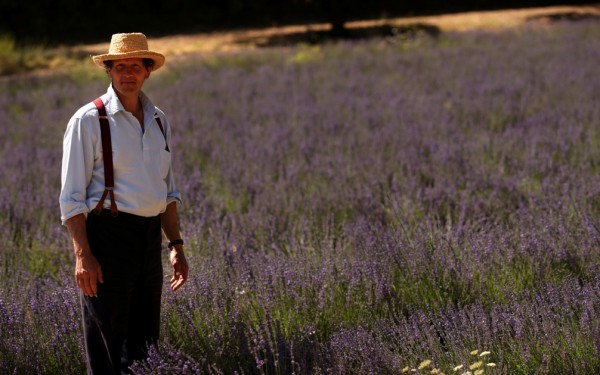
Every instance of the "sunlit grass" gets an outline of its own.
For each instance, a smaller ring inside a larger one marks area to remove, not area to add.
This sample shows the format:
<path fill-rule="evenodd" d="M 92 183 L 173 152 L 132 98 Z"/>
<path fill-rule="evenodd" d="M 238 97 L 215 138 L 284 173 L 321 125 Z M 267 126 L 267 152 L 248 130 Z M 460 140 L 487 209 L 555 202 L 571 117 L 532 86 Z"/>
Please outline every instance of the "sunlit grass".
<path fill-rule="evenodd" d="M 28 73 L 37 73 L 53 75 L 56 74 L 70 74 L 82 78 L 84 74 L 86 79 L 92 76 L 89 55 L 79 50 L 78 47 L 57 47 L 49 48 L 41 44 L 31 45 L 18 45 L 13 37 L 9 35 L 4 34 L 0 36 L 0 76 L 16 75 Z"/>

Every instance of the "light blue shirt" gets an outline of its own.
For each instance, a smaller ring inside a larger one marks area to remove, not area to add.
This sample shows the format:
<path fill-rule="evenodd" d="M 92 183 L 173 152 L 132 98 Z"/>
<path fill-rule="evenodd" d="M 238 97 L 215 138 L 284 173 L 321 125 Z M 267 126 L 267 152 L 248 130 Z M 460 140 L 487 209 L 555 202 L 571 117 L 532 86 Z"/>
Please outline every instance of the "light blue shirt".
<path fill-rule="evenodd" d="M 119 211 L 145 217 L 155 216 L 165 211 L 167 204 L 176 201 L 181 204 L 181 197 L 175 186 L 171 163 L 171 153 L 165 150 L 165 142 L 169 142 L 171 134 L 169 124 L 163 112 L 155 106 L 143 92 L 140 97 L 144 113 L 144 131 L 133 114 L 125 110 L 111 85 L 101 98 L 105 105 L 111 133 L 114 171 L 114 190 L 115 200 Z M 104 168 L 100 127 L 97 109 L 93 103 L 89 103 L 78 110 L 69 121 L 64 137 L 61 182 L 62 186 L 59 200 L 63 225 L 66 220 L 79 214 L 87 214 L 96 207 L 105 189 Z M 155 118 L 155 113 L 160 117 L 166 136 L 166 140 Z M 110 209 L 110 198 L 107 196 L 103 206 Z"/>

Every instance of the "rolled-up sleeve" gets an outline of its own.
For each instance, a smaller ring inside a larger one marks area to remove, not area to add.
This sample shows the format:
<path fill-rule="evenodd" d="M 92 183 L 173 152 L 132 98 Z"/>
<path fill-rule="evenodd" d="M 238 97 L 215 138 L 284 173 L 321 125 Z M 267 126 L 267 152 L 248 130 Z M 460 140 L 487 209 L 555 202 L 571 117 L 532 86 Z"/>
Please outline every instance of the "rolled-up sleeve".
<path fill-rule="evenodd" d="M 178 203 L 178 206 L 182 204 L 181 194 L 180 193 L 177 189 L 175 185 L 172 166 L 170 166 L 166 181 L 167 183 L 167 191 L 168 189 L 167 198 L 167 205 L 174 201 Z"/>
<path fill-rule="evenodd" d="M 176 188 L 175 180 L 173 172 L 172 164 L 171 164 L 166 178 L 167 190 L 167 205 L 173 202 L 177 202 L 178 206 L 182 204 L 182 200 L 180 192 Z M 158 112 L 162 115 L 161 117 L 164 124 L 165 122 L 166 138 L 167 144 L 171 145 L 171 130 L 170 125 L 163 112 Z"/>
<path fill-rule="evenodd" d="M 87 215 L 89 209 L 86 203 L 87 195 L 87 187 L 92 177 L 92 173 L 94 165 L 94 153 L 93 140 L 88 128 L 83 125 L 83 120 L 78 117 L 73 117 L 69 122 L 63 140 L 63 152 L 61 176 L 61 190 L 59 199 L 61 214 L 61 220 L 63 224 L 70 218 L 82 213 Z"/>

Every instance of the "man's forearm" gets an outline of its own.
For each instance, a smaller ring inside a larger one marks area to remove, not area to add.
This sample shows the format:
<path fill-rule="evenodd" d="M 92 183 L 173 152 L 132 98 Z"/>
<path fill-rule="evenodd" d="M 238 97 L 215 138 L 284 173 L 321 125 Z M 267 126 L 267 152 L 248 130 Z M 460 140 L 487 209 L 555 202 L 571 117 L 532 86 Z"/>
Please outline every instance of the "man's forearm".
<path fill-rule="evenodd" d="M 80 214 L 68 219 L 65 223 L 71 236 L 73 243 L 74 252 L 76 257 L 80 257 L 85 256 L 91 253 L 90 247 L 88 242 L 86 224 L 86 218 L 84 214 Z"/>
<path fill-rule="evenodd" d="M 176 202 L 171 202 L 167 207 L 165 212 L 161 214 L 161 225 L 166 237 L 169 241 L 181 238 L 179 227 L 178 215 Z"/>
<path fill-rule="evenodd" d="M 98 291 L 97 282 L 103 283 L 103 276 L 101 267 L 92 253 L 88 240 L 86 225 L 86 220 L 85 215 L 81 214 L 68 219 L 65 223 L 70 233 L 72 238 L 75 257 L 75 275 L 77 284 L 84 294 L 89 297 L 96 296 Z"/>

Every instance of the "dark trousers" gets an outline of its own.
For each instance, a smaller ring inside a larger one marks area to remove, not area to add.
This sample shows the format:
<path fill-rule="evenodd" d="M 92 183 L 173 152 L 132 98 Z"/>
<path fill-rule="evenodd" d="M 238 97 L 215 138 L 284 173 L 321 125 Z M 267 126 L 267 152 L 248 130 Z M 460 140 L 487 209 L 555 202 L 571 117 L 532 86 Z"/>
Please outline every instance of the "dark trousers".
<path fill-rule="evenodd" d="M 92 252 L 101 265 L 104 283 L 98 285 L 97 297 L 87 297 L 81 293 L 84 334 L 88 374 L 126 374 L 133 361 L 145 358 L 148 345 L 155 344 L 159 337 L 160 310 L 163 276 L 161 249 L 162 241 L 160 217 L 147 218 L 119 212 L 118 217 L 112 217 L 107 209 L 99 215 L 90 212 L 87 221 L 87 233 Z"/>

